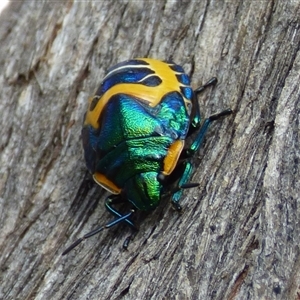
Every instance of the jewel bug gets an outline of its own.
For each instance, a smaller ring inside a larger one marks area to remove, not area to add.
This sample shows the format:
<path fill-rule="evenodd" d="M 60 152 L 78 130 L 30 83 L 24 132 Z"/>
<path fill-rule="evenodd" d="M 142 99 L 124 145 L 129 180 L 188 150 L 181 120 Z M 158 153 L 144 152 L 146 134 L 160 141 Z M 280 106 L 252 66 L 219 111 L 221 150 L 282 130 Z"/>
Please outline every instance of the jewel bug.
<path fill-rule="evenodd" d="M 84 240 L 103 230 L 124 221 L 135 230 L 136 226 L 130 218 L 135 210 L 149 211 L 157 207 L 163 197 L 170 197 L 172 203 L 177 210 L 181 210 L 180 201 L 182 194 L 182 189 L 194 187 L 199 184 L 188 183 L 192 172 L 191 158 L 199 148 L 210 124 L 221 117 L 231 114 L 232 110 L 228 109 L 209 117 L 201 124 L 200 111 L 196 95 L 217 82 L 215 77 L 194 91 L 191 87 L 190 77 L 184 72 L 182 67 L 172 62 L 167 62 L 146 58 L 139 58 L 122 62 L 109 69 L 95 95 L 90 98 L 82 130 L 82 140 L 86 165 L 94 180 L 111 194 L 105 199 L 105 207 L 116 219 L 88 233 L 74 243 L 64 251 L 63 256 Z M 125 214 L 121 214 L 114 205 L 126 201 L 134 208 Z M 188 147 L 185 140 L 191 136 L 191 142 Z"/>

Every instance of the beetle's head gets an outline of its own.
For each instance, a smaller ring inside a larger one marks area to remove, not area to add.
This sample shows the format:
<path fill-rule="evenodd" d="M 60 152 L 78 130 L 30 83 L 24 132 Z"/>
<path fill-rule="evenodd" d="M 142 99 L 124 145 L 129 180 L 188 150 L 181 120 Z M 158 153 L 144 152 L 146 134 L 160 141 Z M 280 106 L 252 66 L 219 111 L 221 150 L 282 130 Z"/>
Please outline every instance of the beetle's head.
<path fill-rule="evenodd" d="M 162 185 L 157 178 L 157 172 L 147 172 L 138 174 L 132 177 L 127 181 L 123 190 L 125 192 L 126 196 L 131 203 L 139 210 L 148 211 L 156 208 L 159 203 L 161 196 Z"/>

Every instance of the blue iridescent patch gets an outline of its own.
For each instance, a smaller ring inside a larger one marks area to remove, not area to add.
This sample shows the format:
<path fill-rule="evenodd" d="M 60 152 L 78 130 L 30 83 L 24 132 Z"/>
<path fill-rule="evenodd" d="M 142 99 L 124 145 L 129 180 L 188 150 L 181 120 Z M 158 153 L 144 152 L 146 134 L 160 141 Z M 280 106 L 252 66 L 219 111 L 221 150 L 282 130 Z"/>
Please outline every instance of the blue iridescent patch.
<path fill-rule="evenodd" d="M 193 91 L 190 87 L 180 87 L 181 91 L 185 98 L 186 98 L 190 100 L 192 99 Z"/>
<path fill-rule="evenodd" d="M 178 81 L 183 84 L 186 85 L 190 85 L 190 79 L 188 75 L 184 74 L 177 74 L 176 76 Z"/>
<path fill-rule="evenodd" d="M 172 65 L 170 65 L 170 67 L 173 71 L 181 73 L 184 73 L 184 69 L 180 66 L 176 64 Z"/>
<path fill-rule="evenodd" d="M 110 75 L 106 80 L 105 79 L 96 93 L 96 95 L 100 96 L 100 97 L 108 90 L 114 86 L 121 83 L 139 83 L 139 81 L 141 81 L 146 77 L 155 73 L 154 71 L 148 68 L 133 68 L 127 67 L 129 68 L 123 68 Z"/>

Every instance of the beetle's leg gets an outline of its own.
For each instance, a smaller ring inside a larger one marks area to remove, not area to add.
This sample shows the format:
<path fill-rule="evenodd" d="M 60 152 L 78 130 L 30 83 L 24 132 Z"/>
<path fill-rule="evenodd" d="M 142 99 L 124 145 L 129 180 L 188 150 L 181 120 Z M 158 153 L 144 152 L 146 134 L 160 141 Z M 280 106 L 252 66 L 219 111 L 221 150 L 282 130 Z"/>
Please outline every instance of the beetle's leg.
<path fill-rule="evenodd" d="M 194 93 L 198 94 L 199 93 L 200 93 L 208 87 L 212 85 L 216 85 L 218 81 L 216 77 L 212 77 L 211 79 L 206 82 L 206 83 L 194 90 Z"/>
<path fill-rule="evenodd" d="M 113 215 L 118 218 L 121 218 L 123 215 L 114 208 L 113 209 L 112 205 L 117 204 L 123 202 L 120 196 L 118 195 L 111 195 L 113 196 L 109 196 L 106 198 L 105 205 L 106 209 Z M 132 228 L 135 230 L 137 230 L 137 228 L 134 224 L 130 219 L 125 219 L 124 221 Z"/>
<path fill-rule="evenodd" d="M 211 79 L 201 86 L 194 90 L 194 96 L 192 100 L 193 102 L 193 116 L 194 116 L 191 122 L 191 127 L 189 133 L 189 134 L 195 131 L 195 129 L 199 128 L 200 126 L 201 120 L 199 104 L 198 102 L 197 95 L 198 94 L 204 91 L 206 88 L 211 86 L 217 84 L 217 79 L 216 77 L 212 77 Z"/>
<path fill-rule="evenodd" d="M 127 250 L 129 243 L 133 240 L 136 235 L 138 231 L 136 228 L 132 234 L 127 237 L 126 238 L 123 243 L 123 249 Z"/>
<path fill-rule="evenodd" d="M 198 128 L 199 130 L 194 140 L 189 148 L 184 150 L 181 155 L 180 159 L 186 159 L 180 167 L 182 170 L 179 169 L 179 173 L 181 174 L 180 178 L 178 182 L 178 190 L 173 194 L 172 199 L 172 203 L 177 210 L 181 210 L 181 207 L 179 203 L 182 193 L 182 188 L 187 188 L 192 186 L 196 186 L 198 184 L 187 184 L 192 173 L 192 165 L 189 160 L 195 153 L 199 148 L 210 125 L 213 121 L 232 113 L 232 109 L 227 109 L 217 114 L 211 116 L 204 120 L 203 124 L 200 128 L 201 120 L 199 105 L 197 99 L 196 94 L 200 93 L 208 87 L 217 83 L 217 78 L 213 77 L 206 83 L 193 91 L 195 95 L 193 99 L 193 117 L 188 135 L 194 133 Z"/>
<path fill-rule="evenodd" d="M 187 150 L 186 148 L 186 155 L 189 157 L 193 156 L 194 154 L 199 148 L 210 125 L 213 121 L 217 120 L 222 117 L 225 116 L 232 114 L 232 110 L 231 109 L 227 109 L 219 113 L 212 115 L 204 120 L 203 124 L 200 129 L 197 135 L 191 145 Z"/>
<path fill-rule="evenodd" d="M 62 253 L 62 255 L 65 255 L 73 249 L 83 241 L 88 238 L 102 231 L 120 223 L 120 222 L 128 220 L 128 219 L 134 212 L 134 210 L 133 210 L 127 214 L 123 215 L 122 215 L 114 220 L 104 225 L 99 226 L 95 229 L 89 232 L 77 240 Z"/>
<path fill-rule="evenodd" d="M 181 199 L 181 198 L 183 191 L 182 189 L 184 188 L 188 181 L 191 176 L 192 170 L 192 164 L 188 161 L 186 161 L 182 163 L 184 168 L 181 176 L 178 182 L 177 187 L 178 185 L 178 190 L 173 193 L 171 201 L 175 209 L 179 211 L 182 209 L 179 203 L 179 202 Z"/>
<path fill-rule="evenodd" d="M 232 109 L 227 109 L 217 114 L 215 114 L 204 120 L 204 122 L 199 131 L 197 135 L 189 148 L 184 150 L 180 158 L 188 158 L 184 163 L 184 168 L 181 174 L 182 174 L 179 180 L 178 185 L 178 191 L 175 192 L 172 197 L 172 203 L 177 210 L 181 210 L 181 207 L 179 203 L 182 193 L 182 189 L 190 186 L 186 186 L 188 181 L 191 176 L 192 172 L 192 165 L 189 160 L 195 153 L 199 148 L 210 125 L 213 121 L 232 113 Z"/>
<path fill-rule="evenodd" d="M 118 195 L 113 195 L 115 196 L 110 196 L 106 198 L 105 205 L 106 207 L 109 212 L 118 218 L 122 218 L 120 217 L 124 216 L 111 206 L 115 204 L 121 203 L 123 202 L 122 198 Z M 136 234 L 138 230 L 138 229 L 130 219 L 127 218 L 121 221 L 125 221 L 134 231 L 133 233 L 124 240 L 123 247 L 125 249 L 127 249 L 130 242 L 133 239 Z"/>
<path fill-rule="evenodd" d="M 193 116 L 188 134 L 190 135 L 200 128 L 198 133 L 196 137 L 191 146 L 182 153 L 181 158 L 191 157 L 199 148 L 208 129 L 210 124 L 215 120 L 219 119 L 220 117 L 228 115 L 232 113 L 232 109 L 227 109 L 217 114 L 215 114 L 205 119 L 201 127 L 200 127 L 201 121 L 199 103 L 197 99 L 196 95 L 204 91 L 208 87 L 217 83 L 217 77 L 213 77 L 203 85 L 194 90 L 193 105 Z"/>
<path fill-rule="evenodd" d="M 105 205 L 108 211 L 116 217 L 116 219 L 112 221 L 111 221 L 105 225 L 98 226 L 97 228 L 89 232 L 80 238 L 76 241 L 63 252 L 62 255 L 66 254 L 73 249 L 78 245 L 84 240 L 100 232 L 105 229 L 107 229 L 118 224 L 123 221 L 127 223 L 129 225 L 137 232 L 137 228 L 129 218 L 134 212 L 134 210 L 132 210 L 128 213 L 123 215 L 116 210 L 111 206 L 114 204 L 121 203 L 122 201 L 121 197 L 119 195 L 116 195 L 107 197 L 105 204 Z M 124 243 L 123 247 L 127 247 L 129 242 L 132 238 L 127 238 Z"/>

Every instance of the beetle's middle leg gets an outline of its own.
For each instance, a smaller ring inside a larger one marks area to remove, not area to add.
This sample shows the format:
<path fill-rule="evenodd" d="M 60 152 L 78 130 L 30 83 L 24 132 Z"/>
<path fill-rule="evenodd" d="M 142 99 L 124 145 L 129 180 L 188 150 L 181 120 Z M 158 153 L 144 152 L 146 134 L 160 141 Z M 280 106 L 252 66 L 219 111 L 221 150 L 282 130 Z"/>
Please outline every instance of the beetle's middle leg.
<path fill-rule="evenodd" d="M 189 180 L 191 176 L 193 168 L 191 163 L 190 163 L 189 159 L 185 159 L 180 161 L 176 167 L 176 168 L 171 176 L 173 177 L 172 182 L 177 182 L 176 186 L 173 191 L 171 200 L 172 204 L 177 211 L 179 211 L 182 209 L 180 204 L 178 203 L 180 202 L 183 191 L 183 189 L 188 188 L 195 187 L 199 184 L 193 183 L 188 183 Z"/>

